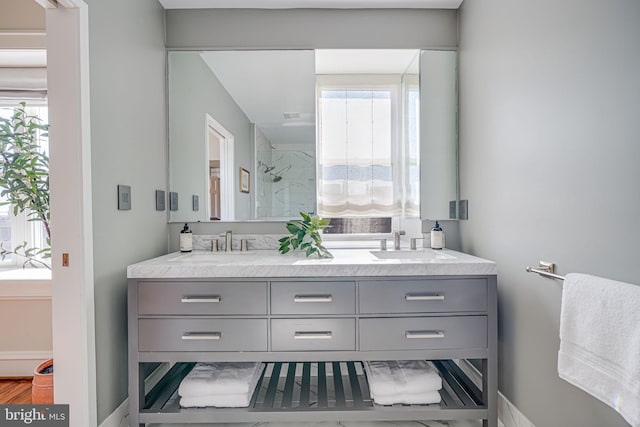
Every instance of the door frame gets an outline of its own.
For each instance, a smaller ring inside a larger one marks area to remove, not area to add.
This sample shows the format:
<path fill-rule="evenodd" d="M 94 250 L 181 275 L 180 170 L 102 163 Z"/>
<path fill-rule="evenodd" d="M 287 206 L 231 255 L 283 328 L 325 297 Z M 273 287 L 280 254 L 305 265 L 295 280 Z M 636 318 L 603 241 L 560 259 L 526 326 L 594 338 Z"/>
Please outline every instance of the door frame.
<path fill-rule="evenodd" d="M 82 0 L 39 1 L 46 8 L 47 68 L 50 130 L 50 179 L 51 213 L 55 220 L 55 231 L 52 236 L 52 308 L 53 354 L 55 365 L 54 389 L 55 403 L 69 404 L 69 427 L 93 427 L 97 425 L 97 398 L 95 332 L 91 157 L 89 83 L 89 26 L 88 5 Z"/>
<path fill-rule="evenodd" d="M 209 149 L 209 130 L 212 129 L 224 138 L 220 142 L 220 178 L 221 200 L 221 220 L 226 221 L 234 220 L 235 214 L 235 181 L 236 175 L 234 172 L 234 135 L 207 113 L 205 113 L 205 142 L 206 180 L 205 178 L 206 191 L 204 192 L 206 200 L 206 209 L 207 221 L 210 217 L 210 195 L 209 160 L 210 156 Z"/>

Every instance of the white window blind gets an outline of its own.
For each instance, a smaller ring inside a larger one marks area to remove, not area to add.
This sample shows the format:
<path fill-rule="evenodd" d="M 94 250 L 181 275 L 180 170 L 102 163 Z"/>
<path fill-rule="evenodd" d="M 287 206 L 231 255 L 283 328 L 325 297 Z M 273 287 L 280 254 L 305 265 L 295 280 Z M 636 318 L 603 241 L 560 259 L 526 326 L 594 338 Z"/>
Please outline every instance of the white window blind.
<path fill-rule="evenodd" d="M 411 158 L 414 164 L 419 156 L 410 154 L 411 148 L 404 143 L 403 132 L 407 126 L 402 119 L 404 110 L 402 87 L 400 76 L 318 76 L 318 214 L 323 217 L 390 217 L 417 214 L 416 201 L 407 202 L 407 195 L 414 193 L 418 198 L 419 190 L 415 192 L 408 184 L 415 179 L 409 172 L 405 159 Z M 405 206 L 411 206 L 411 212 L 406 211 Z M 414 140 L 413 149 L 418 149 Z"/>

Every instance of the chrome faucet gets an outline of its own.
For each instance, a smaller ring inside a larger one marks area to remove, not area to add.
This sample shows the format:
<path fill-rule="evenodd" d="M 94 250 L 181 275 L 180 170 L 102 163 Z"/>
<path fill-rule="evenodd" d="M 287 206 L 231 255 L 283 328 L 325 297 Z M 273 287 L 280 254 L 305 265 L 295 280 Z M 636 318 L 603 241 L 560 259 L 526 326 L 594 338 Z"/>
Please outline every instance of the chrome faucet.
<path fill-rule="evenodd" d="M 224 233 L 219 235 L 225 238 L 225 251 L 227 252 L 231 252 L 232 250 L 232 232 L 233 231 L 229 230 Z"/>
<path fill-rule="evenodd" d="M 397 230 L 394 234 L 394 249 L 396 250 L 400 250 L 400 236 L 406 234 L 406 232 L 402 230 L 398 231 Z"/>

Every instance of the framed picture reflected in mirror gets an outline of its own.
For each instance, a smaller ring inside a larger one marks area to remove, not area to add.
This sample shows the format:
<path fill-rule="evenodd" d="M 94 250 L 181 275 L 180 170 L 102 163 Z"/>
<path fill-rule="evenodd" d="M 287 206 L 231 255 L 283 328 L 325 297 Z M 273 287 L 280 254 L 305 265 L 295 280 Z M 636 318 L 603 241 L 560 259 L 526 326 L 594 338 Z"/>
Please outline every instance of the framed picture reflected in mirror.
<path fill-rule="evenodd" d="M 240 173 L 239 177 L 240 187 L 240 192 L 247 193 L 251 192 L 250 191 L 250 172 L 244 168 L 240 167 Z"/>

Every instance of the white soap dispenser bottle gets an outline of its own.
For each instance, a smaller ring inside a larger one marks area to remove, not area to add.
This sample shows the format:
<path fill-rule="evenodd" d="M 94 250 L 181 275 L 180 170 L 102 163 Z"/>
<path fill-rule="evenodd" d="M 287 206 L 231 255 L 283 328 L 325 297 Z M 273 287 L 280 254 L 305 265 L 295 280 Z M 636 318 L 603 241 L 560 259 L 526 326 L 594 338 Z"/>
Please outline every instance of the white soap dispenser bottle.
<path fill-rule="evenodd" d="M 183 228 L 180 233 L 180 252 L 191 252 L 193 247 L 192 232 L 189 228 L 188 224 L 186 222 Z"/>
<path fill-rule="evenodd" d="M 430 245 L 432 249 L 436 249 L 438 250 L 443 249 L 445 245 L 445 241 L 444 232 L 437 220 L 434 227 L 431 230 L 430 237 L 431 243 Z"/>

